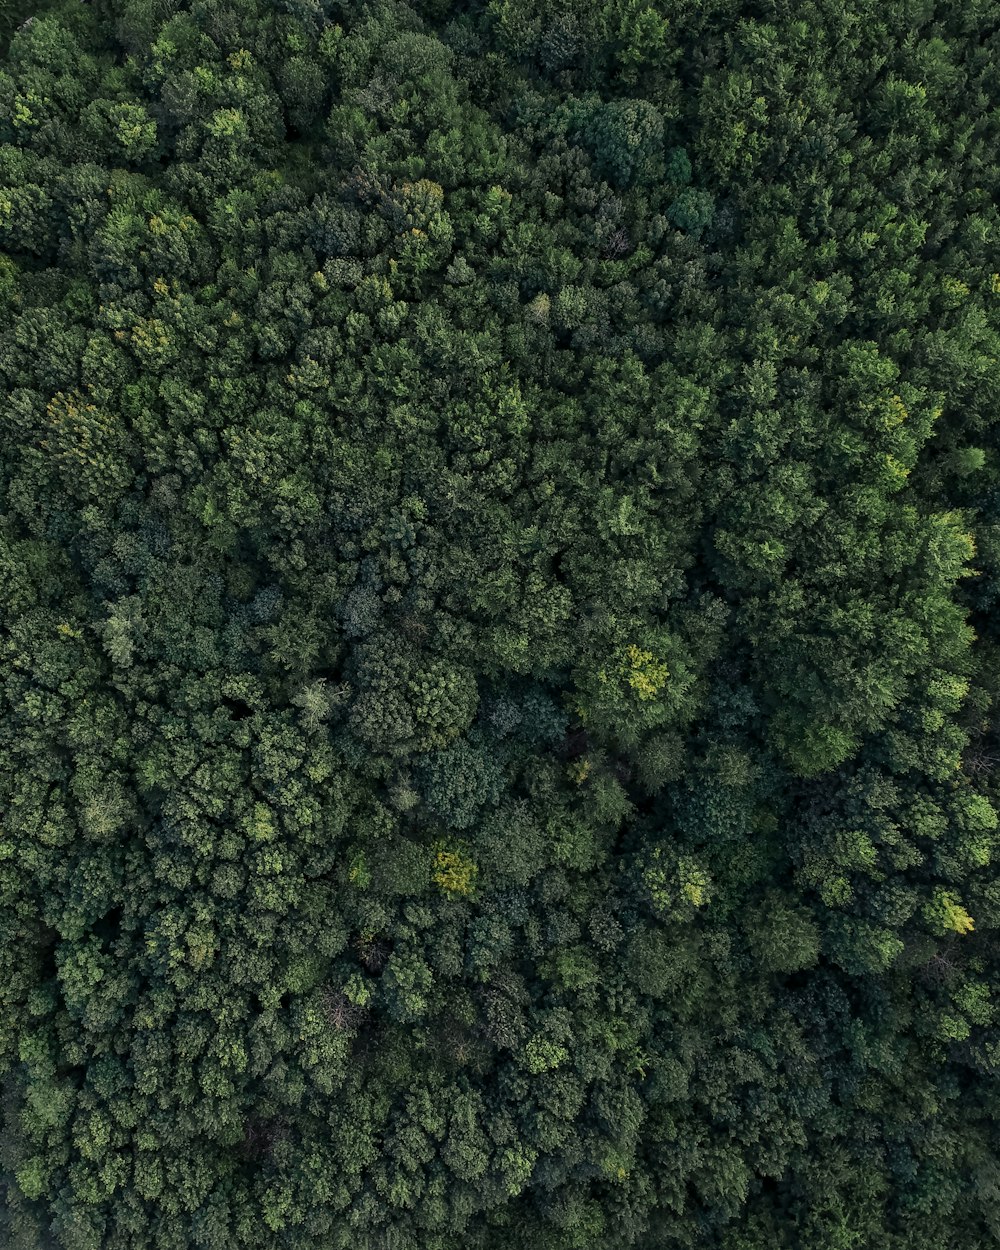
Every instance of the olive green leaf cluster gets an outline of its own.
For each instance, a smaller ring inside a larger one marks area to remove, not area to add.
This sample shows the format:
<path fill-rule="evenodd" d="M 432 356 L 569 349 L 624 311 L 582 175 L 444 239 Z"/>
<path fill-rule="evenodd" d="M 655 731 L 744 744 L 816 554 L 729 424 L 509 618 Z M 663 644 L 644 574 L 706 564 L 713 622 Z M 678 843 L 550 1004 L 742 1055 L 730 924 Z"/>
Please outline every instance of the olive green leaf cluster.
<path fill-rule="evenodd" d="M 42 0 L 5 8 L 0 34 L 0 1236 L 14 1250 L 942 1250 L 986 1250 L 1000 1241 L 1000 634 L 1000 3 L 989 0 Z"/>

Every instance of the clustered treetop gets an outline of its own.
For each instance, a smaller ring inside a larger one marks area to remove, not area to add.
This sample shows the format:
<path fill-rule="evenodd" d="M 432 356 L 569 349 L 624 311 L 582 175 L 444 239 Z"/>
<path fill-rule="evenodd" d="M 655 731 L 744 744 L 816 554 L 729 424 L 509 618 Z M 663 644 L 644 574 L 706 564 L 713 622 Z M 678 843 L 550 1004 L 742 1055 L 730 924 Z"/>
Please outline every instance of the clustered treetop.
<path fill-rule="evenodd" d="M 944 1250 L 984 1250 L 1000 1241 L 999 1023 L 1000 531 L 1000 2 L 968 0 L 38 0 L 8 5 L 0 22 L 0 857 L 1 1239 L 14 1250 Z"/>

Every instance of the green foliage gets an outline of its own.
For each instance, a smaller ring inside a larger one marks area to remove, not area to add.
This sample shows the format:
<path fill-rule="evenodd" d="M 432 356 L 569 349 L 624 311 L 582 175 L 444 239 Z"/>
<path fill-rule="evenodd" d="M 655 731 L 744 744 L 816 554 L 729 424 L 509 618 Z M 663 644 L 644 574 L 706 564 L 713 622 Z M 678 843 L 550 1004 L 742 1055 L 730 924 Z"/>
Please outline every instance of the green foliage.
<path fill-rule="evenodd" d="M 780 895 L 772 895 L 765 899 L 757 914 L 750 923 L 748 937 L 755 961 L 763 970 L 781 973 L 791 973 L 816 966 L 820 951 L 820 935 L 817 926 L 807 911 L 790 906 Z"/>
<path fill-rule="evenodd" d="M 0 14 L 0 1241 L 14 1250 L 592 1250 L 720 1250 L 986 1247 L 1000 1243 L 998 962 L 1000 917 L 1000 549 L 997 3 L 779 4 L 629 0 L 12 0 Z"/>

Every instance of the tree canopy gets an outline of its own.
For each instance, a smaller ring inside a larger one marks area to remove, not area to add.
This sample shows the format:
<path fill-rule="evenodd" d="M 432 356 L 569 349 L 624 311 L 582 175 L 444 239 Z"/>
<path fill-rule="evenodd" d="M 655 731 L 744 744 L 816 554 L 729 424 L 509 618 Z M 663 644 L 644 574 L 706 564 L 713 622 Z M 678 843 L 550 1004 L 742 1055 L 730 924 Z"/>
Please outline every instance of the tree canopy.
<path fill-rule="evenodd" d="M 13 1250 L 937 1250 L 987 1250 L 1000 1240 L 1000 662 L 1000 2 L 968 0 L 17 0 L 0 22 L 0 1235 Z"/>

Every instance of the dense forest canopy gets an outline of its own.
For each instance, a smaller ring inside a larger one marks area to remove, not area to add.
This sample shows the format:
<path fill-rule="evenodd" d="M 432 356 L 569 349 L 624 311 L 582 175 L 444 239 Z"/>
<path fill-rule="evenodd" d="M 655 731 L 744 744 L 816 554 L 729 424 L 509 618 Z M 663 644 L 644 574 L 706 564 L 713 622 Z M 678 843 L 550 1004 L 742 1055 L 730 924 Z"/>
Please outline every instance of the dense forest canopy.
<path fill-rule="evenodd" d="M 981 1250 L 1000 1242 L 1000 877 L 1000 460 L 1000 1 L 945 0 L 17 0 L 0 19 L 0 1044 L 3 1243 L 16 1250 Z"/>

